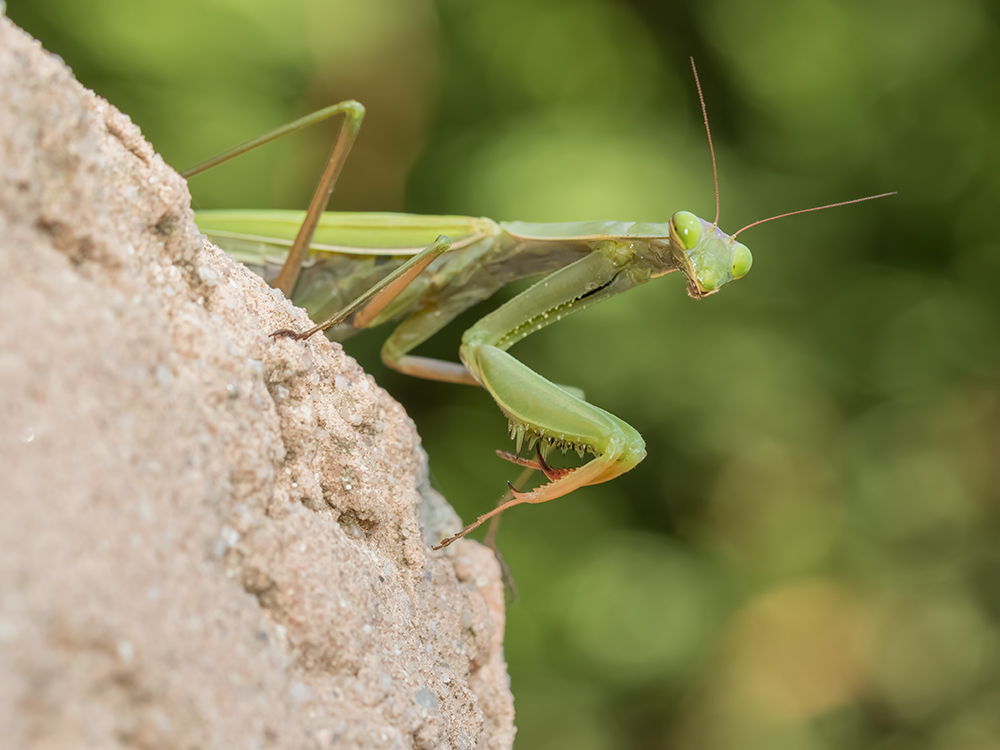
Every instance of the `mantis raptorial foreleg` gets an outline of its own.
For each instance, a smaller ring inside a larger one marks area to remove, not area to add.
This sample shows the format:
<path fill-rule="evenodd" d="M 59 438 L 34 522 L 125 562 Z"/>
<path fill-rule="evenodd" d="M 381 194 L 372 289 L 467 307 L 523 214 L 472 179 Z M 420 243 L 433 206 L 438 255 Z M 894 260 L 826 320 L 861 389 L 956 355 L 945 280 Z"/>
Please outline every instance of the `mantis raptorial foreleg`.
<path fill-rule="evenodd" d="M 492 517 L 483 540 L 483 544 L 493 551 L 495 557 L 500 567 L 501 577 L 508 599 L 512 602 L 518 600 L 518 590 L 512 573 L 499 547 L 496 539 L 502 518 L 499 514 Z M 512 495 L 511 493 L 524 486 L 535 471 L 535 467 L 527 467 L 513 483 L 508 483 L 509 490 L 501 499 L 498 506 L 506 502 Z M 452 542 L 446 540 L 432 548 L 439 549 Z M 468 530 L 464 530 L 459 537 L 466 534 Z"/>
<path fill-rule="evenodd" d="M 526 439 L 529 450 L 538 442 L 592 453 L 595 457 L 583 466 L 571 470 L 552 469 L 545 463 L 540 447 L 536 461 L 514 460 L 529 468 L 542 470 L 550 482 L 528 493 L 511 489 L 511 498 L 480 517 L 460 533 L 441 542 L 437 548 L 444 547 L 510 507 L 524 503 L 542 503 L 588 485 L 609 481 L 637 465 L 646 454 L 641 434 L 625 422 L 543 378 L 504 350 L 524 336 L 579 310 L 650 279 L 652 274 L 637 261 L 626 244 L 602 241 L 592 254 L 554 273 L 480 321 L 463 336 L 461 359 L 492 396 L 510 421 L 518 454 Z"/>

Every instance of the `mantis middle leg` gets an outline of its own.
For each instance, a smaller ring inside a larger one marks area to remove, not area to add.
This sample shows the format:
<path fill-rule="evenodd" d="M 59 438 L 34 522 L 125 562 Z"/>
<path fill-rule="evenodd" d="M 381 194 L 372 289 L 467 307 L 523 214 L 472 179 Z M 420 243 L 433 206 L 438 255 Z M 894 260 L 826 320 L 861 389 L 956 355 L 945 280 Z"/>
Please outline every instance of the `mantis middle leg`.
<path fill-rule="evenodd" d="M 304 340 L 319 332 L 352 318 L 352 324 L 358 328 L 374 327 L 399 315 L 401 294 L 406 305 L 422 293 L 428 295 L 420 309 L 412 313 L 399 324 L 383 345 L 381 355 L 386 365 L 411 376 L 457 384 L 480 385 L 463 364 L 412 355 L 408 353 L 432 336 L 472 305 L 489 296 L 503 285 L 499 281 L 493 286 L 479 285 L 474 295 L 457 288 L 450 294 L 445 290 L 433 291 L 413 286 L 420 275 L 431 263 L 450 250 L 451 240 L 441 235 L 436 241 L 397 269 L 348 306 L 327 320 L 302 333 L 284 329 L 271 335 Z"/>

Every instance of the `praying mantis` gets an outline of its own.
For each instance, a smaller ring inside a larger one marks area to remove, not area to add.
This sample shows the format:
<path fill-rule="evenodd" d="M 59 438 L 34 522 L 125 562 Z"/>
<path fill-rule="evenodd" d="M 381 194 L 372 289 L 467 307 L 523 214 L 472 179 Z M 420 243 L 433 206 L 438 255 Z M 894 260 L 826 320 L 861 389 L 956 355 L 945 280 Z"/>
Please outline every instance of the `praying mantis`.
<path fill-rule="evenodd" d="M 752 252 L 735 238 L 746 229 L 777 218 L 883 197 L 888 193 L 783 214 L 755 222 L 728 236 L 719 227 L 719 193 L 716 163 L 701 86 L 692 60 L 715 175 L 716 217 L 711 223 L 685 210 L 674 213 L 666 224 L 608 221 L 544 224 L 455 216 L 428 216 L 391 213 L 333 213 L 324 210 L 365 115 L 363 106 L 355 101 L 340 102 L 227 151 L 182 173 L 186 178 L 281 136 L 338 114 L 345 119 L 308 211 L 196 211 L 196 222 L 204 233 L 231 256 L 257 270 L 319 323 L 306 331 L 277 330 L 272 336 L 304 340 L 321 331 L 338 341 L 357 331 L 403 317 L 381 349 L 382 360 L 390 367 L 415 377 L 484 387 L 508 419 L 515 452 L 497 452 L 503 459 L 543 474 L 547 482 L 527 492 L 510 487 L 499 504 L 458 533 L 439 542 L 434 549 L 445 547 L 512 506 L 547 502 L 585 486 L 606 482 L 634 468 L 645 456 L 644 441 L 636 429 L 614 415 L 586 401 L 579 389 L 550 382 L 506 351 L 525 336 L 592 305 L 677 270 L 686 277 L 688 295 L 698 300 L 745 276 L 752 266 Z M 436 360 L 409 353 L 465 310 L 515 280 L 539 275 L 543 278 L 466 330 L 459 351 L 461 363 Z M 552 446 L 593 456 L 577 468 L 554 468 L 545 459 Z M 523 448 L 535 452 L 533 458 L 520 457 Z"/>

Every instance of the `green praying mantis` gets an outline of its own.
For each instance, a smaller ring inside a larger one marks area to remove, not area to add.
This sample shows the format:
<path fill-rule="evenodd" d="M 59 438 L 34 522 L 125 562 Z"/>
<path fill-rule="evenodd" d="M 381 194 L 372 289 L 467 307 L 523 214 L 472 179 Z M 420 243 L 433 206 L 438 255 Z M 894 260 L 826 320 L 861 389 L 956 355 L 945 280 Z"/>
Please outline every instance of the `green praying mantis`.
<path fill-rule="evenodd" d="M 728 236 L 718 227 L 719 197 L 717 170 L 704 99 L 692 59 L 715 175 L 716 217 L 713 223 L 679 210 L 664 224 L 610 221 L 540 224 L 454 216 L 427 216 L 392 213 L 333 213 L 324 210 L 365 115 L 363 105 L 353 101 L 338 103 L 227 151 L 182 173 L 186 178 L 291 132 L 339 114 L 345 118 L 308 211 L 196 211 L 196 221 L 203 232 L 229 255 L 253 268 L 321 323 L 303 332 L 281 330 L 271 336 L 304 340 L 321 331 L 337 341 L 359 330 L 404 318 L 382 346 L 381 357 L 388 366 L 415 377 L 484 387 L 508 419 L 515 452 L 497 452 L 504 459 L 544 475 L 547 482 L 527 492 L 511 487 L 499 504 L 458 533 L 439 542 L 434 549 L 445 547 L 512 506 L 553 500 L 584 486 L 606 482 L 634 468 L 646 456 L 643 438 L 631 425 L 587 401 L 578 389 L 552 383 L 508 353 L 511 346 L 533 332 L 606 299 L 674 271 L 685 274 L 688 295 L 698 300 L 745 276 L 752 266 L 752 252 L 735 238 L 749 227 L 786 216 L 884 197 L 887 193 L 783 214 L 755 222 Z M 409 353 L 465 310 L 515 280 L 539 275 L 542 279 L 489 314 L 463 334 L 458 363 L 417 356 Z M 554 468 L 545 458 L 552 447 L 593 456 L 577 468 Z M 534 452 L 534 458 L 520 457 L 523 448 Z"/>

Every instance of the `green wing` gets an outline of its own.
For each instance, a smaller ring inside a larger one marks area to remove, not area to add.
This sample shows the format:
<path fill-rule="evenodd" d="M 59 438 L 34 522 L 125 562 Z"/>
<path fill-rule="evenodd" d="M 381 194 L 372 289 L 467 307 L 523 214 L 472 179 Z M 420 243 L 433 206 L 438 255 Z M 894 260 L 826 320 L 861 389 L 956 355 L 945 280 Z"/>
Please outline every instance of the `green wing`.
<path fill-rule="evenodd" d="M 341 213 L 327 212 L 321 219 L 310 247 L 310 253 L 292 295 L 292 301 L 306 310 L 312 320 L 321 321 L 341 310 L 408 259 L 428 246 L 441 234 L 451 237 L 456 247 L 472 244 L 495 232 L 495 225 L 488 220 L 457 216 L 430 216 L 393 213 Z M 196 212 L 196 222 L 203 233 L 229 255 L 272 283 L 279 272 L 306 213 L 302 211 L 213 210 Z M 330 339 L 343 340 L 357 331 L 352 325 L 345 324 L 326 331 Z"/>

